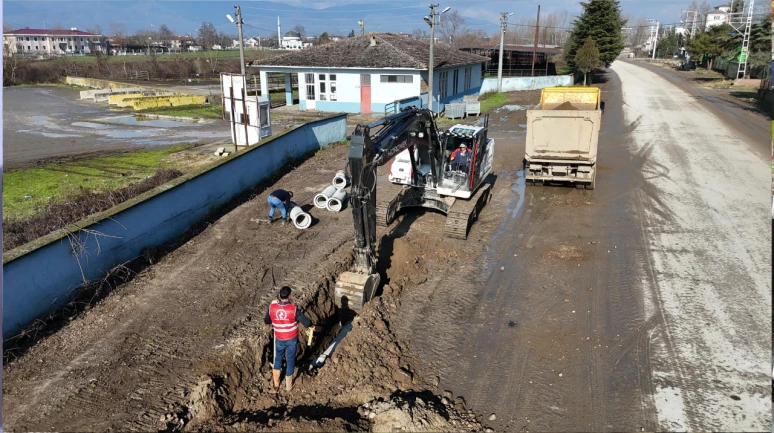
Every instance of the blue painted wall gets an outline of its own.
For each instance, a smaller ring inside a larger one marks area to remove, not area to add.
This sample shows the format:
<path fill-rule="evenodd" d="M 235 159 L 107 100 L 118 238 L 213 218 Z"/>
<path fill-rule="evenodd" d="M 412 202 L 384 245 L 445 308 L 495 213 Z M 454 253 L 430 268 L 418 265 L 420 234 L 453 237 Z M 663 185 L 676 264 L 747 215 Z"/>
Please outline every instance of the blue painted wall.
<path fill-rule="evenodd" d="M 571 86 L 575 83 L 572 75 L 561 75 L 557 76 L 525 77 L 503 77 L 502 90 L 507 91 L 532 90 L 558 86 Z M 497 78 L 487 78 L 483 80 L 480 91 L 481 94 L 497 91 Z"/>
<path fill-rule="evenodd" d="M 107 271 L 140 255 L 143 248 L 159 245 L 184 232 L 197 222 L 238 194 L 253 186 L 281 167 L 286 157 L 296 157 L 346 138 L 346 114 L 308 123 L 295 129 L 270 138 L 195 175 L 188 175 L 161 186 L 133 200 L 134 204 L 120 211 L 113 209 L 102 213 L 103 218 L 84 228 L 105 234 L 98 239 L 82 231 L 75 233 L 86 245 L 88 256 L 80 257 L 80 265 L 73 254 L 67 237 L 48 236 L 51 241 L 29 251 L 35 243 L 25 245 L 4 254 L 3 331 L 3 340 L 15 335 L 36 319 L 46 315 L 67 302 L 72 293 L 82 282 L 81 269 L 88 280 L 95 280 L 104 276 Z"/>

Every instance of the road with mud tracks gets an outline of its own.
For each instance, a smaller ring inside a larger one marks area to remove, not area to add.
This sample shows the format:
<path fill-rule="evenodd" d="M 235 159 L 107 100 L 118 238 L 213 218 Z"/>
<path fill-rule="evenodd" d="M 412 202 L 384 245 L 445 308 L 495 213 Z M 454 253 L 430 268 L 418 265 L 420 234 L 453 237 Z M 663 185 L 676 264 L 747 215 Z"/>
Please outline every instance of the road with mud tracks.
<path fill-rule="evenodd" d="M 582 191 L 561 187 L 526 187 L 520 170 L 525 136 L 513 133 L 507 119 L 492 117 L 490 135 L 496 136 L 500 179 L 512 187 L 492 199 L 505 209 L 482 258 L 467 244 L 471 264 L 447 270 L 444 278 L 428 282 L 403 297 L 404 312 L 395 324 L 427 364 L 422 374 L 438 377 L 439 387 L 463 396 L 476 412 L 497 415 L 490 424 L 498 430 L 569 431 L 709 430 L 752 431 L 768 429 L 771 421 L 769 313 L 771 309 L 771 233 L 767 224 L 769 135 L 754 132 L 769 121 L 761 115 L 694 95 L 661 76 L 668 73 L 618 61 L 602 78 L 604 104 L 596 191 Z M 744 125 L 738 116 L 751 116 Z"/>

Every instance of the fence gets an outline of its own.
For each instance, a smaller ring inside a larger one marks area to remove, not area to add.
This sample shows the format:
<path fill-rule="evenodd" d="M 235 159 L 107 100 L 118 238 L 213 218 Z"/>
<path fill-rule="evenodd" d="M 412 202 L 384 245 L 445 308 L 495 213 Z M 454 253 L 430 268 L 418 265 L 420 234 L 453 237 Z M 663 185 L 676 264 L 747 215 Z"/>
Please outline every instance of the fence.
<path fill-rule="evenodd" d="M 12 250 L 4 253 L 3 340 L 13 336 L 37 319 L 66 304 L 85 279 L 94 280 L 103 278 L 108 271 L 121 264 L 138 257 L 143 249 L 155 247 L 185 232 L 193 225 L 229 201 L 281 168 L 287 161 L 346 138 L 346 115 L 338 114 L 282 132 L 252 147 L 246 149 L 190 174 L 185 175 L 118 206 L 83 220 L 69 227 Z"/>

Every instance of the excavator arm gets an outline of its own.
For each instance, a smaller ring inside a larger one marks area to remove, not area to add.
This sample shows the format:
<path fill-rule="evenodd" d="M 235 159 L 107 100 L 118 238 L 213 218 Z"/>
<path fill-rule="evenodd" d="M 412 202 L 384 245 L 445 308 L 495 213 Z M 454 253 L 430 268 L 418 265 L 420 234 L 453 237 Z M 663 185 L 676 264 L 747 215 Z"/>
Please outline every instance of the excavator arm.
<path fill-rule="evenodd" d="M 336 284 L 336 302 L 343 309 L 359 310 L 374 294 L 380 280 L 379 274 L 375 272 L 376 264 L 376 205 L 377 169 L 399 153 L 414 146 L 416 142 L 415 137 L 427 141 L 431 170 L 428 179 L 434 187 L 440 165 L 440 136 L 430 110 L 412 107 L 368 125 L 358 125 L 351 137 L 348 163 L 352 184 L 350 197 L 355 233 L 354 253 L 355 257 L 354 271 L 342 273 Z M 412 172 L 415 177 L 419 175 L 418 162 L 414 157 L 414 152 L 409 152 L 412 168 Z M 380 127 L 376 133 L 371 134 L 371 130 Z"/>

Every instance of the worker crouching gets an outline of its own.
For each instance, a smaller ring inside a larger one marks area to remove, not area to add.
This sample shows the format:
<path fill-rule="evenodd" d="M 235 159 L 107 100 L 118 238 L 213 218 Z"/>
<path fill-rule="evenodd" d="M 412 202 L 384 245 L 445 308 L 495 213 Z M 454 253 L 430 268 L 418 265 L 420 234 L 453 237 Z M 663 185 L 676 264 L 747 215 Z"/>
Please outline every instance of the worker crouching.
<path fill-rule="evenodd" d="M 265 324 L 273 324 L 274 334 L 273 384 L 275 392 L 279 391 L 282 360 L 286 359 L 286 376 L 285 380 L 287 392 L 293 388 L 293 377 L 298 341 L 298 321 L 310 330 L 314 328 L 310 319 L 307 318 L 299 308 L 290 302 L 291 289 L 287 287 L 282 287 L 279 292 L 279 300 L 273 300 L 264 318 Z"/>

